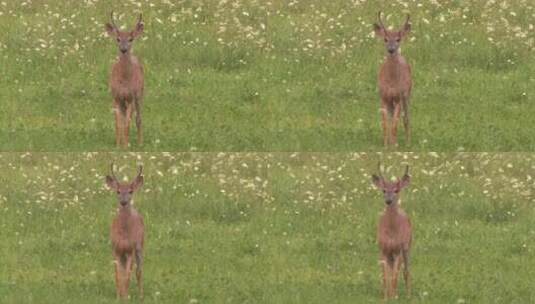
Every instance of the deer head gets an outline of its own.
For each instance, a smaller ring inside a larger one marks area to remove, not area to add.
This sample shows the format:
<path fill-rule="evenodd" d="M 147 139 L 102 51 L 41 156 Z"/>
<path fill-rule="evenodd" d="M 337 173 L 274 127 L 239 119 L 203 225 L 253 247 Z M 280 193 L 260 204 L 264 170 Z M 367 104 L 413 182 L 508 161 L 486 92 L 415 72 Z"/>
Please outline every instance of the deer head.
<path fill-rule="evenodd" d="M 382 21 L 381 16 L 381 12 L 378 13 L 378 23 L 374 23 L 374 30 L 377 37 L 383 38 L 387 52 L 391 55 L 397 54 L 402 40 L 407 36 L 411 29 L 410 19 L 410 15 L 407 16 L 405 23 L 402 29 L 398 31 L 390 31 L 386 29 Z"/>
<path fill-rule="evenodd" d="M 124 207 L 129 205 L 132 199 L 134 193 L 143 185 L 142 166 L 139 166 L 138 174 L 134 180 L 130 183 L 120 183 L 116 177 L 113 168 L 113 164 L 111 164 L 111 175 L 106 175 L 106 183 L 110 189 L 115 190 L 117 193 L 118 199 L 121 206 Z"/>
<path fill-rule="evenodd" d="M 376 187 L 383 191 L 385 203 L 388 205 L 395 204 L 399 201 L 400 191 L 410 183 L 410 177 L 408 173 L 409 169 L 409 166 L 406 166 L 405 172 L 401 179 L 399 177 L 396 181 L 392 182 L 385 180 L 381 173 L 380 163 L 378 166 L 379 175 L 372 175 L 372 181 Z"/>
<path fill-rule="evenodd" d="M 114 21 L 113 11 L 111 14 L 111 22 L 105 25 L 107 33 L 112 37 L 116 39 L 119 49 L 122 54 L 125 54 L 129 52 L 132 46 L 134 40 L 142 34 L 144 29 L 144 25 L 142 21 L 142 14 L 139 15 L 139 18 L 134 30 L 130 31 L 120 31 L 116 25 Z"/>

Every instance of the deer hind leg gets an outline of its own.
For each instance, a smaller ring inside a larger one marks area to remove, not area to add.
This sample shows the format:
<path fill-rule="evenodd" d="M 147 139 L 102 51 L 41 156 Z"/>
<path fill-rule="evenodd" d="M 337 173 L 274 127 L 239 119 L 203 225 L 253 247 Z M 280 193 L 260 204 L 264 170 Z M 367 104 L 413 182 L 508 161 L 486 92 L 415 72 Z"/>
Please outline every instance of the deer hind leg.
<path fill-rule="evenodd" d="M 405 133 L 406 139 L 407 144 L 410 145 L 411 139 L 410 119 L 409 100 L 408 98 L 404 98 L 402 102 L 403 112 L 403 120 Z"/>
<path fill-rule="evenodd" d="M 136 276 L 139 293 L 139 297 L 143 300 L 143 284 L 142 279 L 143 259 L 143 253 L 141 248 L 137 248 L 135 252 L 136 264 Z"/>
<path fill-rule="evenodd" d="M 402 253 L 404 267 L 404 274 L 403 272 L 405 284 L 407 292 L 407 297 L 411 297 L 411 285 L 410 270 L 409 266 L 410 262 L 409 255 L 409 250 L 403 250 Z"/>
<path fill-rule="evenodd" d="M 395 102 L 394 108 L 392 121 L 391 132 L 391 144 L 397 146 L 397 129 L 399 121 L 401 107 L 399 102 L 397 102 L 396 104 Z"/>
<path fill-rule="evenodd" d="M 141 105 L 142 99 L 138 97 L 135 101 L 136 120 L 137 138 L 137 142 L 140 147 L 143 143 L 143 138 L 141 109 Z"/>

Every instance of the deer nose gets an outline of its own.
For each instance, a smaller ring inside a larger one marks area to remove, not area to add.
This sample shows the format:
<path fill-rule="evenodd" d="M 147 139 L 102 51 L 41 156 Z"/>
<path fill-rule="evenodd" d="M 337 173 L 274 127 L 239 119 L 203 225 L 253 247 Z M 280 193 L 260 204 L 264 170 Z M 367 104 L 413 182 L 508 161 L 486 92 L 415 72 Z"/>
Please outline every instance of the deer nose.
<path fill-rule="evenodd" d="M 388 48 L 388 52 L 391 54 L 392 54 L 397 50 L 394 48 Z"/>
<path fill-rule="evenodd" d="M 125 48 L 120 48 L 120 50 L 123 54 L 127 52 L 127 49 Z"/>
<path fill-rule="evenodd" d="M 121 200 L 120 203 L 123 207 L 124 206 L 127 205 L 128 201 L 124 200 L 125 201 Z"/>
<path fill-rule="evenodd" d="M 392 199 L 389 199 L 385 200 L 386 204 L 390 205 L 392 203 Z"/>

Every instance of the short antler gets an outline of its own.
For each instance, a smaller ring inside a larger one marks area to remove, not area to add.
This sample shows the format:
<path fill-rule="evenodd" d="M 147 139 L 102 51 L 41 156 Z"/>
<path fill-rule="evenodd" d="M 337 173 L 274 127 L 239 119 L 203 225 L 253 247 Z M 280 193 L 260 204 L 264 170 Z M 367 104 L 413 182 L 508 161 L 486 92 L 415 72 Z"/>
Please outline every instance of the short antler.
<path fill-rule="evenodd" d="M 138 168 L 138 177 L 142 175 L 143 166 L 141 164 Z"/>
<path fill-rule="evenodd" d="M 407 14 L 407 15 L 406 19 L 405 24 L 409 24 L 410 20 L 410 14 Z"/>
<path fill-rule="evenodd" d="M 143 22 L 142 19 L 142 13 L 139 14 L 138 23 L 142 23 Z"/>
<path fill-rule="evenodd" d="M 404 175 L 407 176 L 409 175 L 409 167 L 407 164 L 406 166 Z"/>
<path fill-rule="evenodd" d="M 110 171 L 111 175 L 114 180 L 118 180 L 117 179 L 114 173 L 114 163 L 112 162 L 110 166 Z"/>
<path fill-rule="evenodd" d="M 381 17 L 382 13 L 380 10 L 378 13 L 378 19 L 379 25 L 383 28 L 384 28 L 384 24 Z"/>
<path fill-rule="evenodd" d="M 115 12 L 111 11 L 110 18 L 111 24 L 114 28 L 118 28 L 116 25 L 114 21 L 114 13 Z"/>
<path fill-rule="evenodd" d="M 378 175 L 382 180 L 383 178 L 381 167 L 381 163 L 379 160 L 378 165 Z"/>

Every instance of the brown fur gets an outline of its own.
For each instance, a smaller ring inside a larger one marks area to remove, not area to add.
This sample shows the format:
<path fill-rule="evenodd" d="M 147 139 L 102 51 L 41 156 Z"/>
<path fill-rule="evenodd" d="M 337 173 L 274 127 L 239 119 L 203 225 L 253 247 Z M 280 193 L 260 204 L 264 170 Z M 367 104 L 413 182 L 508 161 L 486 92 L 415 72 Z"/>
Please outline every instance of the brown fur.
<path fill-rule="evenodd" d="M 399 31 L 387 31 L 381 20 L 379 12 L 379 24 L 374 24 L 375 33 L 379 37 L 383 38 L 388 52 L 387 56 L 379 71 L 378 82 L 381 100 L 381 108 L 383 135 L 383 141 L 385 146 L 392 145 L 397 145 L 397 128 L 401 112 L 403 112 L 404 126 L 407 143 L 410 144 L 411 137 L 410 126 L 410 118 L 409 105 L 412 87 L 411 67 L 400 53 L 399 48 L 401 42 L 408 34 L 411 28 L 408 17 L 403 29 Z"/>
<path fill-rule="evenodd" d="M 386 207 L 379 220 L 377 231 L 377 238 L 380 251 L 380 260 L 383 272 L 383 293 L 385 300 L 390 298 L 397 297 L 397 288 L 398 276 L 402 263 L 404 267 L 404 277 L 408 298 L 411 294 L 410 261 L 410 252 L 412 240 L 412 226 L 409 218 L 399 206 L 399 195 L 401 190 L 410 183 L 410 179 L 407 166 L 405 174 L 402 178 L 395 182 L 391 182 L 385 181 L 382 175 L 374 175 L 372 179 L 374 183 L 378 188 L 382 189 L 385 197 Z"/>
<path fill-rule="evenodd" d="M 112 223 L 110 231 L 110 235 L 115 266 L 115 275 L 116 291 L 117 297 L 123 299 L 128 297 L 128 290 L 134 257 L 136 264 L 136 275 L 140 298 L 143 298 L 142 274 L 144 241 L 144 225 L 143 218 L 134 208 L 131 204 L 131 200 L 134 192 L 141 187 L 143 180 L 141 173 L 141 166 L 137 177 L 131 184 L 123 184 L 119 183 L 114 174 L 112 164 L 112 175 L 106 177 L 106 182 L 109 187 L 117 192 L 119 201 L 120 202 L 117 213 Z"/>
<path fill-rule="evenodd" d="M 128 147 L 129 138 L 129 130 L 133 111 L 136 115 L 137 141 L 138 145 L 142 145 L 143 141 L 141 108 L 143 99 L 144 89 L 144 73 L 143 66 L 135 56 L 131 54 L 131 47 L 133 42 L 143 31 L 143 23 L 140 15 L 136 28 L 130 32 L 124 32 L 120 31 L 113 22 L 113 12 L 112 15 L 112 23 L 106 24 L 106 28 L 110 36 L 116 38 L 120 50 L 118 60 L 113 64 L 109 83 L 114 101 L 113 107 L 115 115 L 116 127 L 116 142 L 117 146 Z"/>

